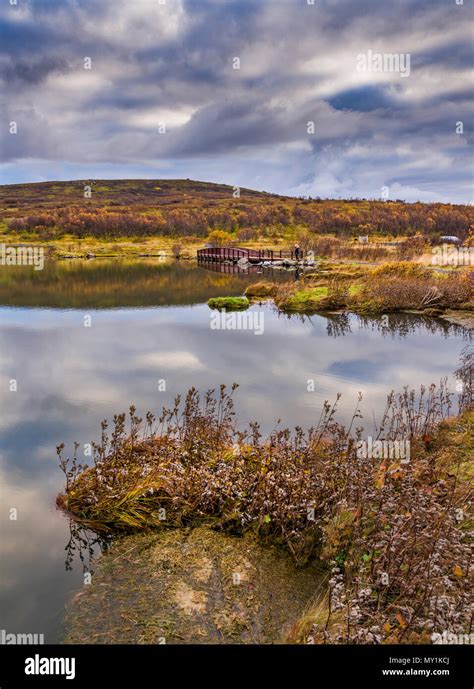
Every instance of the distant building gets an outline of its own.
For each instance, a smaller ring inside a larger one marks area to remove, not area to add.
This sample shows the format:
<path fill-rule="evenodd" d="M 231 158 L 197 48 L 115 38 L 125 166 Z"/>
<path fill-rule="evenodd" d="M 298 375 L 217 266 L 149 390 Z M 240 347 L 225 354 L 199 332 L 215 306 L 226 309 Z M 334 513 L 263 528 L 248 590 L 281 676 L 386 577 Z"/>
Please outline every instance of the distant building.
<path fill-rule="evenodd" d="M 461 241 L 457 236 L 451 236 L 447 235 L 449 236 L 441 236 L 440 239 L 441 242 L 444 243 L 458 244 L 462 242 Z"/>

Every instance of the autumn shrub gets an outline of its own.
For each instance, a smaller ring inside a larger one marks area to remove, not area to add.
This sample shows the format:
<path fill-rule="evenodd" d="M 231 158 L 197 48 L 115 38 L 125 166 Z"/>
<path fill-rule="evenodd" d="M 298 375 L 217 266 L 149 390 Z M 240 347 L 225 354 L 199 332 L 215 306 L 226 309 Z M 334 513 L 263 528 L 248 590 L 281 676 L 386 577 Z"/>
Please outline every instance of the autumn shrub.
<path fill-rule="evenodd" d="M 94 444 L 93 466 L 79 465 L 76 455 L 65 459 L 63 445 L 58 446 L 59 463 L 66 476 L 65 492 L 56 499 L 59 506 L 88 528 L 100 533 L 116 533 L 208 522 L 235 535 L 251 529 L 263 537 L 285 544 L 300 565 L 316 555 L 326 563 L 330 576 L 323 619 L 313 620 L 308 631 L 319 642 L 343 643 L 427 642 L 433 633 L 470 631 L 472 590 L 472 548 L 467 536 L 470 489 L 465 473 L 470 465 L 473 426 L 472 386 L 460 419 L 448 422 L 454 400 L 443 380 L 440 385 L 389 395 L 385 411 L 374 432 L 374 440 L 409 442 L 411 448 L 408 462 L 396 455 L 360 452 L 365 438 L 359 401 L 348 429 L 337 421 L 337 404 L 324 403 L 318 424 L 308 430 L 279 428 L 264 440 L 258 422 L 251 422 L 247 430 L 237 428 L 232 395 L 222 385 L 218 394 L 209 391 L 202 402 L 196 389 L 190 389 L 183 404 L 178 396 L 172 408 L 164 409 L 158 420 L 149 412 L 144 423 L 130 408 L 130 427 L 127 431 L 125 414 L 116 415 L 110 437 L 107 422 L 102 423 L 101 443 Z M 465 366 L 472 366 L 472 355 L 466 354 L 457 376 L 469 381 Z"/>
<path fill-rule="evenodd" d="M 300 286 L 294 281 L 290 281 L 280 282 L 276 284 L 274 294 L 274 301 L 277 307 L 280 307 L 284 304 L 293 296 Z"/>
<path fill-rule="evenodd" d="M 409 237 L 398 246 L 398 258 L 402 261 L 411 260 L 421 255 L 430 249 L 430 247 L 427 238 L 421 235 L 417 235 L 413 237 Z"/>
<path fill-rule="evenodd" d="M 297 203 L 293 209 L 294 222 L 304 224 L 313 234 L 335 234 L 339 237 L 347 238 L 355 233 L 360 234 L 402 236 L 413 237 L 420 233 L 428 238 L 446 234 L 457 234 L 462 240 L 466 237 L 472 221 L 472 209 L 468 206 L 456 206 L 449 204 L 431 204 L 358 200 L 354 199 L 325 201 L 314 199 L 308 199 Z"/>
<path fill-rule="evenodd" d="M 26 229 L 41 233 L 41 227 L 55 227 L 60 231 L 82 238 L 88 236 L 103 237 L 167 234 L 166 224 L 159 216 L 151 217 L 129 212 L 125 210 L 109 212 L 102 210 L 92 210 L 64 209 L 49 215 L 35 215 L 27 216 L 21 219 L 11 221 L 10 229 L 21 230 Z"/>
<path fill-rule="evenodd" d="M 253 240 L 258 237 L 258 233 L 256 229 L 252 228 L 242 228 L 237 231 L 237 237 L 239 241 L 244 242 Z"/>
<path fill-rule="evenodd" d="M 338 279 L 332 280 L 328 283 L 328 292 L 322 303 L 323 308 L 328 309 L 337 309 L 346 307 L 348 300 L 348 288 L 343 281 Z"/>
<path fill-rule="evenodd" d="M 249 298 L 262 298 L 271 297 L 275 295 L 277 290 L 277 285 L 274 283 L 261 281 L 250 285 L 245 289 L 245 296 Z"/>
<path fill-rule="evenodd" d="M 331 200 L 284 197 L 242 189 L 240 198 L 235 198 L 231 187 L 183 180 L 105 180 L 98 186 L 94 186 L 91 199 L 83 199 L 84 182 L 45 183 L 0 189 L 0 206 L 5 209 L 4 218 L 12 231 L 35 231 L 39 227 L 55 227 L 60 232 L 68 225 L 68 233 L 83 238 L 86 225 L 88 234 L 95 237 L 153 235 L 206 237 L 214 228 L 233 233 L 245 232 L 241 241 L 246 241 L 247 232 L 255 231 L 252 239 L 264 236 L 277 239 L 287 235 L 289 227 L 295 233 L 303 230 L 312 238 L 320 255 L 354 260 L 375 261 L 394 257 L 411 258 L 419 252 L 419 234 L 429 241 L 442 235 L 456 234 L 464 241 L 474 221 L 473 207 L 463 205 L 369 201 L 361 199 Z M 375 244 L 357 244 L 348 240 L 360 234 L 368 234 L 371 239 L 389 236 L 411 238 L 397 249 Z M 331 242 L 324 246 L 320 241 L 327 235 Z M 118 215 L 124 216 L 123 222 L 119 222 Z M 46 216 L 38 220 L 38 214 Z"/>
<path fill-rule="evenodd" d="M 335 259 L 372 262 L 383 260 L 388 260 L 392 255 L 390 251 L 387 247 L 373 243 L 360 244 L 349 240 L 336 237 L 323 236 L 312 238 L 310 234 L 300 235 L 299 242 L 305 252 L 311 250 L 318 256 Z"/>
<path fill-rule="evenodd" d="M 227 232 L 217 229 L 210 232 L 206 240 L 215 247 L 233 246 L 234 242 L 234 237 Z"/>
<path fill-rule="evenodd" d="M 10 221 L 9 228 L 10 229 L 16 232 L 21 232 L 27 230 L 35 230 L 46 227 L 51 228 L 56 224 L 56 219 L 53 215 L 46 213 L 40 213 L 38 214 L 33 214 L 26 217 L 16 218 Z"/>
<path fill-rule="evenodd" d="M 375 466 L 372 460 L 360 459 L 358 466 L 352 465 L 349 470 L 351 488 L 323 528 L 325 533 L 322 557 L 331 563 L 327 609 L 323 620 L 316 620 L 308 631 L 312 637 L 323 643 L 429 643 L 434 634 L 452 633 L 467 634 L 471 631 L 472 603 L 472 590 L 469 578 L 472 572 L 472 550 L 462 524 L 468 518 L 464 510 L 470 499 L 469 484 L 456 481 L 464 455 L 455 456 L 448 470 L 436 465 L 436 453 L 427 452 L 422 442 L 412 442 L 414 457 L 407 467 L 396 461 L 384 461 Z M 432 441 L 448 440 L 444 427 L 432 433 Z M 472 414 L 461 419 L 461 424 L 473 430 Z"/>
<path fill-rule="evenodd" d="M 458 308 L 468 303 L 473 299 L 474 291 L 474 270 L 469 270 L 453 272 L 446 275 L 438 275 L 420 265 L 407 262 L 401 262 L 381 266 L 372 272 L 370 279 L 361 283 L 360 288 L 349 302 L 349 306 L 358 309 L 394 311 L 405 309 L 423 310 L 430 308 L 444 309 L 449 308 Z"/>
<path fill-rule="evenodd" d="M 397 261 L 399 262 L 387 263 L 377 267 L 371 272 L 371 277 L 376 279 L 381 278 L 385 278 L 389 279 L 394 277 L 407 278 L 427 278 L 433 275 L 432 271 L 422 265 L 406 261 Z"/>
<path fill-rule="evenodd" d="M 443 298 L 445 306 L 459 306 L 474 309 L 474 267 L 470 269 L 448 274 L 441 282 L 441 287 L 443 294 Z"/>
<path fill-rule="evenodd" d="M 172 253 L 174 258 L 178 259 L 181 257 L 183 248 L 181 243 L 174 243 L 171 248 Z"/>

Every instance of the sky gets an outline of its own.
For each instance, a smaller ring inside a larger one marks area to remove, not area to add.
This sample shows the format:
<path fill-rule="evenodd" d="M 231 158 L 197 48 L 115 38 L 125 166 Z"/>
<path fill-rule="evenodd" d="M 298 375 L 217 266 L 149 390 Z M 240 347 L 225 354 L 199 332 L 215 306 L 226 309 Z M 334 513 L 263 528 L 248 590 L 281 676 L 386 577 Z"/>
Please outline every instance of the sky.
<path fill-rule="evenodd" d="M 473 51 L 473 0 L 161 0 L 2 0 L 0 7 L 0 184 L 51 180 L 133 178 L 186 178 L 223 183 L 283 194 L 329 198 L 377 198 L 472 203 Z"/>

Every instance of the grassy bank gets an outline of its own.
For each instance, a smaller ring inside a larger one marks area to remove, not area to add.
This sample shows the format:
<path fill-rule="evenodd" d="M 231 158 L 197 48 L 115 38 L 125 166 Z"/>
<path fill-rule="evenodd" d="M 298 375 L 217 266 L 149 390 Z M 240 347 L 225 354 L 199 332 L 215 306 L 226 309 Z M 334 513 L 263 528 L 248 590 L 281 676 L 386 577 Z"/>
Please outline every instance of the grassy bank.
<path fill-rule="evenodd" d="M 207 237 L 185 236 L 156 236 L 148 237 L 139 235 L 135 236 L 95 238 L 91 235 L 80 238 L 66 233 L 58 237 L 50 238 L 27 231 L 20 233 L 0 232 L 0 243 L 9 246 L 36 246 L 43 247 L 47 256 L 53 259 L 96 258 L 132 258 L 149 257 L 178 258 L 182 260 L 196 259 L 198 249 L 203 249 L 207 242 Z M 232 235 L 226 245 L 255 249 L 284 250 L 291 248 L 296 238 L 296 232 L 292 232 L 283 238 L 275 238 L 263 237 L 253 240 L 240 240 Z"/>
<path fill-rule="evenodd" d="M 86 527 L 103 534 L 128 534 L 141 531 L 205 525 L 231 535 L 253 534 L 264 542 L 285 546 L 300 567 L 319 559 L 330 575 L 329 589 L 314 608 L 295 625 L 290 640 L 304 640 L 309 634 L 319 642 L 425 642 L 433 632 L 465 633 L 470 623 L 467 602 L 471 594 L 469 572 L 472 555 L 468 538 L 474 419 L 472 408 L 473 357 L 468 349 L 457 374 L 462 384 L 461 417 L 447 421 L 453 400 L 445 385 L 389 396 L 383 417 L 372 436 L 390 443 L 409 443 L 409 457 L 386 452 L 381 455 L 361 451 L 366 440 L 361 430 L 355 430 L 361 413 L 357 407 L 349 429 L 336 422 L 337 405 L 325 404 L 318 425 L 312 429 L 275 430 L 266 441 L 262 439 L 258 423 L 250 423 L 248 432 L 236 428 L 232 396 L 222 387 L 217 398 L 211 390 L 201 402 L 197 390 L 191 389 L 182 405 L 178 398 L 174 409 L 165 409 L 158 420 L 149 412 L 144 422 L 130 409 L 130 430 L 126 430 L 125 415 L 116 416 L 110 436 L 104 421 L 101 445 L 96 445 L 93 467 L 79 466 L 77 458 L 65 459 L 62 446 L 57 448 L 67 487 L 56 503 Z"/>
<path fill-rule="evenodd" d="M 470 411 L 440 423 L 416 451 L 417 497 L 425 503 L 413 510 L 414 503 L 407 500 L 405 513 L 393 514 L 382 507 L 370 517 L 370 503 L 364 520 L 367 530 L 356 531 L 350 511 L 328 526 L 346 547 L 343 566 L 335 559 L 328 588 L 300 618 L 287 637 L 288 643 L 307 643 L 309 638 L 317 642 L 350 640 L 351 634 L 346 625 L 365 626 L 360 632 L 362 640 L 389 643 L 431 643 L 432 635 L 449 629 L 456 634 L 470 634 L 471 628 L 467 616 L 462 624 L 463 609 L 469 599 L 471 562 L 469 555 L 462 565 L 459 559 L 461 550 L 469 551 L 474 525 L 473 516 L 469 509 L 474 473 L 472 458 L 474 451 L 474 412 Z M 444 518 L 451 520 L 451 536 L 457 544 L 451 557 L 441 542 L 445 533 Z M 430 598 L 432 609 L 423 621 L 417 619 L 418 605 L 423 605 L 423 597 Z M 399 475 L 400 468 L 393 463 L 391 471 L 399 483 L 397 494 L 405 493 L 404 477 Z M 369 524 L 372 518 L 382 519 L 379 540 L 374 539 L 375 524 Z M 352 567 L 353 585 L 351 590 L 345 589 L 348 567 Z M 381 472 L 378 482 L 385 482 L 388 474 Z M 428 497 L 434 493 L 438 496 L 432 500 Z M 385 559 L 380 557 L 385 548 Z M 439 578 L 444 571 L 444 582 Z M 433 519 L 431 527 L 427 519 Z M 387 586 L 380 585 L 385 579 Z"/>
<path fill-rule="evenodd" d="M 170 237 L 145 237 L 141 236 L 96 238 L 89 236 L 78 238 L 72 235 L 65 234 L 59 237 L 49 238 L 30 232 L 15 234 L 5 232 L 0 234 L 0 244 L 13 245 L 43 246 L 47 255 L 54 259 L 85 258 L 89 257 L 100 258 L 127 258 L 152 257 L 175 258 L 177 253 L 183 260 L 195 258 L 197 249 L 203 246 L 202 239 L 191 237 L 177 242 L 176 238 Z"/>
<path fill-rule="evenodd" d="M 283 283 L 276 287 L 271 283 L 260 283 L 249 287 L 245 294 L 256 302 L 263 296 L 272 296 L 280 311 L 291 313 L 313 313 L 343 309 L 366 314 L 391 313 L 406 310 L 420 311 L 430 315 L 439 315 L 448 310 L 474 311 L 474 270 L 470 268 L 454 270 L 436 271 L 416 263 L 408 262 L 391 262 L 372 268 L 349 264 L 322 264 L 319 270 L 306 274 L 302 280 Z"/>

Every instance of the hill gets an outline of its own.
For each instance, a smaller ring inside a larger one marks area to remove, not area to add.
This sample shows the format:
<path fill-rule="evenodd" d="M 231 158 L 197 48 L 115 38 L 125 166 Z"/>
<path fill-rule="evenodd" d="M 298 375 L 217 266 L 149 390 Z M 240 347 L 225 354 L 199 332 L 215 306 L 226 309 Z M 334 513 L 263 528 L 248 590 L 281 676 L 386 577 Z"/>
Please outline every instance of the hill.
<path fill-rule="evenodd" d="M 410 236 L 420 233 L 429 238 L 451 233 L 465 238 L 474 222 L 474 210 L 472 206 L 435 203 L 430 204 L 358 199 L 329 200 L 288 197 L 243 188 L 239 189 L 227 185 L 188 180 L 86 180 L 9 185 L 0 186 L 0 230 L 21 239 L 34 235 L 44 240 L 55 239 L 65 236 L 98 238 L 163 236 L 172 237 L 205 237 L 213 228 L 233 233 L 240 242 L 260 237 L 281 238 L 304 230 L 317 234 L 333 234 L 345 237 L 362 234 Z"/>

